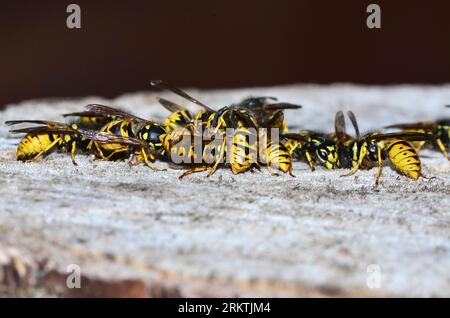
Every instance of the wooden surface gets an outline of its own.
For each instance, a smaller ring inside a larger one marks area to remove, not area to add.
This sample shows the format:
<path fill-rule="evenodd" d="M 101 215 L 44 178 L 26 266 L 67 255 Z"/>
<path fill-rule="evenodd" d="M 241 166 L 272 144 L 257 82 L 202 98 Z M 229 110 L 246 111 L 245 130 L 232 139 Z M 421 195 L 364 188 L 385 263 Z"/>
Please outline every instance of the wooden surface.
<path fill-rule="evenodd" d="M 171 94 L 140 93 L 127 95 L 111 101 L 93 97 L 77 100 L 51 100 L 31 101 L 12 106 L 0 113 L 0 263 L 0 295 L 37 296 L 51 295 L 78 296 L 435 296 L 450 296 L 450 164 L 438 152 L 424 151 L 424 173 L 436 179 L 413 181 L 400 176 L 387 166 L 383 169 L 382 182 L 378 188 L 373 187 L 375 171 L 360 171 L 354 177 L 341 178 L 342 171 L 329 171 L 319 168 L 312 174 L 305 163 L 296 162 L 294 166 L 295 179 L 286 175 L 272 177 L 267 170 L 235 176 L 227 169 L 221 169 L 209 179 L 202 173 L 178 181 L 180 171 L 158 162 L 167 171 L 155 172 L 143 166 L 130 168 L 127 164 L 95 161 L 87 156 L 78 155 L 76 168 L 65 154 L 53 154 L 35 163 L 24 164 L 14 159 L 17 140 L 9 137 L 3 121 L 11 119 L 61 119 L 60 113 L 80 110 L 88 102 L 100 102 L 122 107 L 141 116 L 160 119 L 168 114 L 155 103 L 155 96 L 161 96 L 188 105 Z M 194 90 L 188 91 L 215 108 L 251 95 L 274 95 L 285 101 L 302 104 L 305 108 L 287 113 L 288 124 L 304 128 L 332 129 L 334 114 L 338 109 L 354 109 L 363 130 L 399 122 L 450 115 L 442 106 L 450 101 L 450 86 L 430 87 L 364 87 L 338 85 L 334 86 L 292 86 L 245 90 L 202 92 Z M 81 289 L 66 288 L 67 266 L 77 264 L 81 270 Z M 381 276 L 380 288 L 368 288 L 370 264 L 378 266 Z"/>

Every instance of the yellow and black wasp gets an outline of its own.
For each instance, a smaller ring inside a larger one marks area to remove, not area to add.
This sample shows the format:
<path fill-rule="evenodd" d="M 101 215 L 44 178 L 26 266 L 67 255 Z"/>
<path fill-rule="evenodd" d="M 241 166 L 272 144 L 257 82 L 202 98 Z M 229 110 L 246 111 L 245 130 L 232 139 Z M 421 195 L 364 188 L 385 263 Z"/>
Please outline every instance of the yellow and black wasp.
<path fill-rule="evenodd" d="M 388 129 L 396 128 L 401 129 L 406 132 L 418 132 L 431 134 L 434 138 L 430 139 L 428 142 L 433 149 L 437 149 L 441 151 L 445 158 L 450 161 L 450 157 L 448 153 L 448 150 L 450 146 L 450 118 L 443 118 L 436 121 L 426 121 L 411 123 L 396 124 L 384 127 Z M 427 142 L 425 141 L 421 141 L 423 142 L 413 143 L 413 145 L 418 151 L 422 149 Z M 446 105 L 446 107 L 450 107 L 450 105 Z"/>
<path fill-rule="evenodd" d="M 77 124 L 68 124 L 51 121 L 37 120 L 14 120 L 5 122 L 6 125 L 15 125 L 24 123 L 39 124 L 36 126 L 10 130 L 11 133 L 27 133 L 19 142 L 16 154 L 17 160 L 26 161 L 33 161 L 48 154 L 56 149 L 62 152 L 71 152 L 72 162 L 76 166 L 75 156 L 77 149 L 86 152 L 89 142 L 96 139 L 96 132 L 91 130 L 80 129 Z"/>
<path fill-rule="evenodd" d="M 162 138 L 166 131 L 163 126 L 153 121 L 140 118 L 131 114 L 109 106 L 94 104 L 86 105 L 86 112 L 73 113 L 69 115 L 73 116 L 77 116 L 89 118 L 99 118 L 103 117 L 109 119 L 100 129 L 101 135 L 106 141 L 99 142 L 98 140 L 94 140 L 88 145 L 88 149 L 93 150 L 98 157 L 104 160 L 136 160 L 143 163 L 155 170 L 159 170 L 152 164 L 158 156 L 164 155 L 164 150 L 162 142 Z M 127 142 L 121 141 L 128 137 L 134 138 Z M 139 143 L 134 140 L 140 140 L 146 143 Z M 112 137 L 108 139 L 107 135 L 111 135 Z"/>
<path fill-rule="evenodd" d="M 378 167 L 375 184 L 378 185 L 382 170 L 383 161 L 388 158 L 393 168 L 401 174 L 415 180 L 422 176 L 421 162 L 418 154 L 409 142 L 428 140 L 432 138 L 429 134 L 411 132 L 393 133 L 388 133 L 370 132 L 360 137 L 359 130 L 355 115 L 349 110 L 348 115 L 356 131 L 356 138 L 352 138 L 346 133 L 345 124 L 345 119 L 341 110 L 336 115 L 335 122 L 337 143 L 338 142 L 340 166 L 346 169 L 351 169 L 350 173 L 342 175 L 347 176 L 353 175 L 358 169 L 369 169 L 373 167 L 375 162 Z"/>

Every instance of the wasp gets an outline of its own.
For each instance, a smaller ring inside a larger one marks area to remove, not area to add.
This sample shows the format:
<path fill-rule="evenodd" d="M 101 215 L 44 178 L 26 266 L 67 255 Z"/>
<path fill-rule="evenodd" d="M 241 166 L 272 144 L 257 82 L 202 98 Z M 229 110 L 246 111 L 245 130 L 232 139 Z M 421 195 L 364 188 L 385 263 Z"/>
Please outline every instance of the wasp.
<path fill-rule="evenodd" d="M 436 121 L 426 121 L 411 123 L 396 124 L 384 127 L 389 129 L 394 128 L 401 129 L 406 132 L 418 132 L 431 134 L 434 138 L 430 139 L 428 143 L 433 148 L 439 150 L 443 154 L 446 159 L 450 161 L 450 157 L 448 153 L 448 149 L 450 146 L 450 118 L 443 118 Z M 419 151 L 426 145 L 426 141 L 423 141 L 412 144 Z M 450 107 L 450 105 L 446 105 L 446 107 Z"/>
<path fill-rule="evenodd" d="M 92 140 L 88 146 L 88 149 L 92 149 L 98 157 L 104 160 L 131 160 L 141 161 L 154 170 L 159 170 L 152 163 L 160 156 L 164 156 L 164 150 L 162 142 L 162 138 L 166 133 L 165 127 L 151 120 L 143 119 L 128 113 L 109 106 L 94 104 L 88 104 L 85 112 L 69 114 L 82 117 L 97 118 L 103 117 L 109 119 L 100 129 L 101 135 L 105 141 Z M 123 142 L 129 137 L 131 137 L 132 142 Z M 145 143 L 139 143 L 135 140 L 140 140 Z M 112 136 L 109 139 L 106 135 Z"/>
<path fill-rule="evenodd" d="M 27 133 L 19 142 L 16 154 L 16 159 L 23 161 L 34 161 L 41 157 L 46 155 L 56 149 L 62 152 L 71 152 L 72 163 L 76 166 L 75 155 L 78 148 L 85 152 L 90 141 L 97 139 L 95 131 L 82 129 L 76 124 L 68 124 L 50 121 L 38 120 L 16 120 L 4 122 L 7 125 L 13 125 L 25 123 L 38 124 L 39 126 L 10 130 L 11 133 Z"/>
<path fill-rule="evenodd" d="M 351 121 L 356 131 L 356 138 L 352 138 L 346 133 L 345 124 L 345 120 L 342 110 L 336 114 L 335 122 L 336 136 L 338 143 L 340 162 L 341 168 L 351 169 L 351 171 L 343 176 L 349 176 L 354 174 L 358 169 L 371 169 L 376 163 L 378 167 L 376 177 L 375 184 L 378 185 L 382 170 L 383 161 L 388 158 L 393 168 L 401 174 L 415 180 L 422 176 L 421 166 L 421 162 L 418 154 L 409 142 L 412 141 L 419 141 L 428 140 L 432 137 L 428 134 L 411 132 L 395 133 L 388 133 L 370 132 L 362 136 L 360 135 L 358 126 L 355 115 L 350 110 L 347 114 Z"/>

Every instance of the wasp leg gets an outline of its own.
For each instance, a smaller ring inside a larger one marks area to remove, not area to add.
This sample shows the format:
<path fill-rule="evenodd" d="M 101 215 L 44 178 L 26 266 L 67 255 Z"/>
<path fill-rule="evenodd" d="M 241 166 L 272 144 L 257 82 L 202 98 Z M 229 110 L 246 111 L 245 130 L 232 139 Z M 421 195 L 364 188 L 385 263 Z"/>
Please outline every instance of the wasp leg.
<path fill-rule="evenodd" d="M 379 185 L 379 180 L 381 175 L 382 169 L 382 165 L 383 161 L 381 155 L 381 148 L 379 145 L 377 148 L 378 164 L 378 166 L 376 178 L 375 185 Z"/>
<path fill-rule="evenodd" d="M 156 171 L 160 171 L 160 169 L 159 169 L 151 163 L 150 162 L 148 159 L 147 154 L 145 152 L 144 148 L 141 148 L 141 150 L 144 160 L 145 164 L 152 169 Z"/>
<path fill-rule="evenodd" d="M 275 172 L 270 166 L 267 166 L 268 171 L 270 172 L 272 176 L 279 176 L 279 173 Z"/>
<path fill-rule="evenodd" d="M 314 162 L 308 150 L 307 152 L 306 150 L 305 155 L 305 156 L 312 172 L 315 171 L 315 167 Z"/>
<path fill-rule="evenodd" d="M 108 160 L 104 155 L 102 151 L 97 142 L 93 142 L 93 144 L 95 147 L 97 151 L 97 155 L 101 158 L 100 159 L 104 160 Z"/>
<path fill-rule="evenodd" d="M 130 168 L 137 164 L 136 160 L 135 162 L 136 156 L 137 155 L 133 152 L 131 152 L 129 157 L 128 160 L 128 164 Z"/>
<path fill-rule="evenodd" d="M 91 151 L 94 144 L 94 141 L 92 140 L 90 140 L 86 148 L 86 149 L 90 151 L 90 149 Z"/>
<path fill-rule="evenodd" d="M 346 174 L 342 174 L 341 177 L 345 177 L 350 176 L 356 173 L 360 167 L 365 157 L 367 156 L 368 152 L 366 148 L 364 147 L 363 147 L 360 153 L 360 155 L 357 164 L 354 166 L 350 172 Z"/>
<path fill-rule="evenodd" d="M 122 152 L 128 151 L 130 149 L 126 149 L 125 148 L 121 149 L 118 149 L 113 151 L 112 153 L 105 157 L 105 160 L 109 160 L 115 155 Z"/>
<path fill-rule="evenodd" d="M 207 166 L 196 166 L 192 167 L 187 170 L 182 174 L 179 177 L 180 180 L 184 178 L 186 176 L 193 173 L 200 172 L 207 170 L 208 170 L 209 167 Z"/>
<path fill-rule="evenodd" d="M 219 157 L 216 161 L 214 165 L 209 172 L 207 176 L 208 177 L 210 177 L 216 170 L 218 166 L 221 162 L 223 159 L 225 151 L 226 143 L 226 138 L 224 138 L 221 149 Z"/>
<path fill-rule="evenodd" d="M 340 175 L 340 177 L 344 177 L 351 176 L 357 172 L 358 171 L 360 164 L 359 166 L 359 162 L 353 169 L 352 167 L 352 170 L 348 173 Z"/>
<path fill-rule="evenodd" d="M 97 151 L 97 156 L 102 160 L 104 160 L 109 161 L 111 157 L 118 153 L 127 151 L 130 150 L 126 147 L 121 148 L 113 151 L 107 156 L 105 156 L 98 143 L 97 142 L 93 142 L 94 145 Z M 89 148 L 89 145 L 88 146 Z"/>
<path fill-rule="evenodd" d="M 76 146 L 76 142 L 74 142 L 72 143 L 71 156 L 72 162 L 74 165 L 78 165 L 75 160 Z"/>
<path fill-rule="evenodd" d="M 57 138 L 48 146 L 43 150 L 37 154 L 37 155 L 30 159 L 25 162 L 30 162 L 34 161 L 44 154 L 46 153 L 58 143 L 62 141 L 62 138 Z"/>
<path fill-rule="evenodd" d="M 449 156 L 446 148 L 444 144 L 441 139 L 437 139 L 437 143 L 441 151 L 445 157 L 446 159 L 450 161 L 450 157 Z"/>
<path fill-rule="evenodd" d="M 289 175 L 292 177 L 296 177 L 292 172 L 293 169 L 292 162 L 288 171 Z"/>
<path fill-rule="evenodd" d="M 111 152 L 108 156 L 105 156 L 101 150 L 96 143 L 96 147 L 98 151 L 98 153 L 97 153 L 101 160 L 109 161 L 112 157 L 118 153 L 124 152 L 130 150 L 125 148 L 115 150 Z"/>

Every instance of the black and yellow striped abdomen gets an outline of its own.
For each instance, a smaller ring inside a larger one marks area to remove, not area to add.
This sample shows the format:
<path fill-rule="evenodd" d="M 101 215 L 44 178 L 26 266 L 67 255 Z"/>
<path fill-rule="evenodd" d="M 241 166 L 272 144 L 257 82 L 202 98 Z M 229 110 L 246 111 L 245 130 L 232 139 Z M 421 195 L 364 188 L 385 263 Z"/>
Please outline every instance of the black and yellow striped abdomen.
<path fill-rule="evenodd" d="M 55 142 L 59 146 L 63 141 L 59 134 L 39 133 L 29 133 L 21 139 L 18 145 L 16 156 L 17 160 L 21 160 L 24 161 L 32 159 L 42 152 L 47 153 L 55 147 L 48 148 Z"/>
<path fill-rule="evenodd" d="M 287 147 L 280 143 L 273 143 L 269 141 L 267 145 L 266 154 L 267 152 L 267 164 L 271 167 L 275 168 L 285 173 L 289 172 L 290 173 L 292 169 L 292 158 L 290 154 L 290 150 Z"/>
<path fill-rule="evenodd" d="M 102 127 L 101 131 L 113 135 L 118 135 L 124 137 L 134 137 L 132 132 L 131 123 L 125 120 L 115 120 L 106 124 Z M 127 156 L 128 151 L 127 150 L 128 147 L 118 143 L 96 143 L 96 149 L 98 153 L 101 153 L 100 157 L 104 157 L 117 152 L 122 152 L 122 156 Z M 93 146 L 89 146 L 90 149 Z"/>
<path fill-rule="evenodd" d="M 408 142 L 403 140 L 395 139 L 390 141 L 386 145 L 385 150 L 391 163 L 395 169 L 400 173 L 413 179 L 416 180 L 422 175 L 421 168 L 421 162 L 419 156 L 413 146 Z"/>
<path fill-rule="evenodd" d="M 235 130 L 232 140 L 232 144 L 227 147 L 228 152 L 227 155 L 228 162 L 230 163 L 232 171 L 235 174 L 241 173 L 251 169 L 255 165 L 257 165 L 258 149 L 258 144 L 257 135 L 253 132 L 246 128 L 240 128 Z"/>

